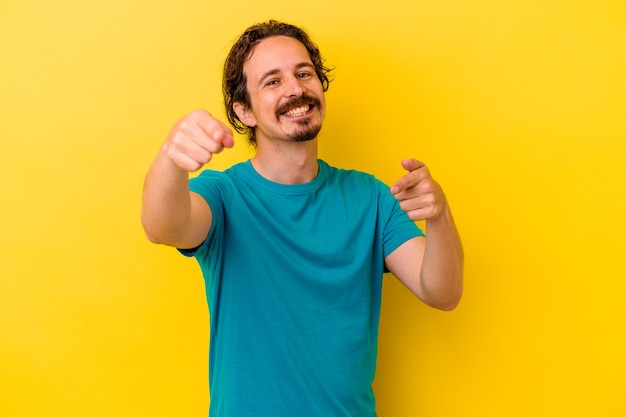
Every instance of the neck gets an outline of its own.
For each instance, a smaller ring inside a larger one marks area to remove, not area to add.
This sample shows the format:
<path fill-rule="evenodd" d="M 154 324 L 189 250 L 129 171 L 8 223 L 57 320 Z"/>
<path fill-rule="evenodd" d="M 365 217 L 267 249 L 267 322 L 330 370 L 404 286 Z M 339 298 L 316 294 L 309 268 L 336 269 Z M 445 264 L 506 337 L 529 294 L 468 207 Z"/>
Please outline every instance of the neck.
<path fill-rule="evenodd" d="M 282 184 L 301 184 L 309 182 L 315 178 L 318 172 L 317 151 L 317 139 L 305 142 L 284 142 L 276 144 L 274 143 L 261 142 L 257 143 L 257 153 L 251 160 L 253 166 L 259 174 L 270 181 Z"/>

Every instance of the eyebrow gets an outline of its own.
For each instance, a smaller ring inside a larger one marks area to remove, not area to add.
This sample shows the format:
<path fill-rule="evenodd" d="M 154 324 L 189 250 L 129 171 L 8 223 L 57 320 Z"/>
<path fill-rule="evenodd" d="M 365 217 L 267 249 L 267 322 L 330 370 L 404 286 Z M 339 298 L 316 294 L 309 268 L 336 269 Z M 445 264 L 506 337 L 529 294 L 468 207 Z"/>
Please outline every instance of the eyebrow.
<path fill-rule="evenodd" d="M 263 73 L 259 80 L 257 84 L 257 87 L 259 87 L 263 84 L 264 80 L 271 76 L 275 75 L 281 72 L 280 68 L 276 68 Z M 302 62 L 300 63 L 295 65 L 295 69 L 298 70 L 307 67 L 312 69 L 315 70 L 315 66 L 312 63 L 308 62 Z"/>

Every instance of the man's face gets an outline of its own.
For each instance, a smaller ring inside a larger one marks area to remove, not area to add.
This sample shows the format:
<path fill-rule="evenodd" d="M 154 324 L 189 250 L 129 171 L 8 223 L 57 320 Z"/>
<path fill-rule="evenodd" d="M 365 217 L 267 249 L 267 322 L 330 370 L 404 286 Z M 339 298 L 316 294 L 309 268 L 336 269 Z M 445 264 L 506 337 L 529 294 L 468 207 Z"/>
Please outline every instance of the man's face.
<path fill-rule="evenodd" d="M 250 58 L 246 62 L 243 69 L 247 80 L 247 88 L 250 99 L 250 107 L 246 109 L 240 105 L 235 107 L 241 121 L 247 125 L 256 128 L 257 142 L 268 140 L 305 141 L 314 139 L 321 128 L 325 113 L 325 102 L 323 88 L 307 51 L 303 44 L 291 37 L 279 36 L 265 39 L 255 47 Z"/>

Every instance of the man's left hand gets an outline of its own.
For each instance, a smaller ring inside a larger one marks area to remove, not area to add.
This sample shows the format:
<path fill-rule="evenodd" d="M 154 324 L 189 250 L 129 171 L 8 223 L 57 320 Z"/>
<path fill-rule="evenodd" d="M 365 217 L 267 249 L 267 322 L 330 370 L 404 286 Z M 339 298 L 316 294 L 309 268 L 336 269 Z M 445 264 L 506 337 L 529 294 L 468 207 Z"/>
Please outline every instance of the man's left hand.
<path fill-rule="evenodd" d="M 425 164 L 415 159 L 407 159 L 402 161 L 402 166 L 409 172 L 400 178 L 391 186 L 390 191 L 400 203 L 400 207 L 407 213 L 410 219 L 414 221 L 427 220 L 432 220 L 436 218 L 444 211 L 447 206 L 447 201 L 442 189 L 438 183 L 432 178 L 428 169 Z"/>

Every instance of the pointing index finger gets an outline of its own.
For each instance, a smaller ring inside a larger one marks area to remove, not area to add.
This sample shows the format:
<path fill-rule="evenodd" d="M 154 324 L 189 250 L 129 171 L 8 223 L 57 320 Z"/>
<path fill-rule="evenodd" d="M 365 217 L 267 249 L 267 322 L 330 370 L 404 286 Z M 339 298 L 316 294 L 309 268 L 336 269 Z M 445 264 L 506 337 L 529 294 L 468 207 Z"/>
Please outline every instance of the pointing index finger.
<path fill-rule="evenodd" d="M 420 181 L 413 175 L 411 175 L 412 172 L 417 170 L 425 166 L 425 164 L 415 159 L 403 159 L 402 164 L 403 168 L 409 172 L 407 174 L 398 179 L 390 189 L 391 193 L 395 195 L 417 184 Z"/>

